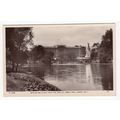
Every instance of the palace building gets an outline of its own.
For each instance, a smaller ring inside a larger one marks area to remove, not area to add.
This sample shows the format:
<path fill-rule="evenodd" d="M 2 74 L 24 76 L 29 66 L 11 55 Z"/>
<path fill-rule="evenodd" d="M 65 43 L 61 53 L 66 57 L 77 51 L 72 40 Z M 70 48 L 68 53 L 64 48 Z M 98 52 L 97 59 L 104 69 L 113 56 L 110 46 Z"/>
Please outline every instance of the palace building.
<path fill-rule="evenodd" d="M 82 59 L 86 59 L 84 58 L 88 59 L 90 56 L 90 48 L 88 43 L 88 47 L 83 46 L 79 46 L 77 45 L 74 47 L 68 47 L 64 45 L 59 45 L 52 47 L 45 47 L 45 50 L 49 52 L 53 52 L 54 54 L 54 55 L 53 59 L 57 62 L 63 64 L 61 63 L 66 63 L 80 61 Z"/>

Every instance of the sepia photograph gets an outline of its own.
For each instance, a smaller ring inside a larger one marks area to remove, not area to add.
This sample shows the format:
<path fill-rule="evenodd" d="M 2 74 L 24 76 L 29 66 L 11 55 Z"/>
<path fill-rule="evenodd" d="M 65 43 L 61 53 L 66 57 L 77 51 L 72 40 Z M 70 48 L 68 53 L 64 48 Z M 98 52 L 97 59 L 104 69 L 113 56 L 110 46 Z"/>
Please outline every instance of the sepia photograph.
<path fill-rule="evenodd" d="M 5 58 L 4 63 L 5 63 L 4 86 L 4 95 L 9 96 L 26 95 L 30 96 L 31 95 L 77 95 L 115 95 L 115 73 L 114 69 L 115 65 L 115 57 L 114 50 L 115 36 L 114 38 L 115 30 L 115 23 L 93 23 L 91 24 L 52 24 L 44 25 L 46 24 L 40 25 L 5 25 L 4 28 Z"/>

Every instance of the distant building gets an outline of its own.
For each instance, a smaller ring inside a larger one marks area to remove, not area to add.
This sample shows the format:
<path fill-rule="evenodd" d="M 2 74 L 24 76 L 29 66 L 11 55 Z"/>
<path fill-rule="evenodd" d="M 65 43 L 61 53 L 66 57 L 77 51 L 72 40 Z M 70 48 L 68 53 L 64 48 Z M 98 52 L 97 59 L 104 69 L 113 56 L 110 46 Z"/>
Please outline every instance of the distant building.
<path fill-rule="evenodd" d="M 54 54 L 54 58 L 53 59 L 60 62 L 61 63 L 65 63 L 78 61 L 77 60 L 78 57 L 82 58 L 80 57 L 85 57 L 86 53 L 86 47 L 82 46 L 68 47 L 64 45 L 57 45 L 59 46 L 51 47 L 45 47 L 45 50 L 51 52 L 55 53 Z"/>

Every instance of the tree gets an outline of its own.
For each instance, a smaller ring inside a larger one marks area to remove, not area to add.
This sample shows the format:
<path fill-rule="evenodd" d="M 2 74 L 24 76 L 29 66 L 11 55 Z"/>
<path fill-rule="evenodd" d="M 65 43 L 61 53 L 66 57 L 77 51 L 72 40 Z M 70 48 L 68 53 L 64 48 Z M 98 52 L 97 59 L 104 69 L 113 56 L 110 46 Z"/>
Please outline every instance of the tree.
<path fill-rule="evenodd" d="M 34 46 L 31 52 L 33 54 L 31 56 L 33 61 L 39 60 L 45 55 L 45 51 L 44 47 L 40 45 L 35 45 L 37 46 Z"/>
<path fill-rule="evenodd" d="M 42 62 L 48 65 L 51 65 L 53 59 L 54 53 L 50 51 L 46 51 L 44 56 L 42 60 Z"/>
<path fill-rule="evenodd" d="M 31 58 L 34 62 L 35 64 L 36 61 L 40 61 L 45 64 L 50 65 L 53 59 L 54 53 L 50 51 L 46 51 L 44 47 L 40 45 L 35 45 L 31 51 Z"/>
<path fill-rule="evenodd" d="M 108 29 L 102 37 L 102 40 L 100 44 L 98 43 L 94 43 L 92 47 L 91 54 L 91 59 L 93 60 L 97 60 L 98 58 L 100 62 L 105 62 L 103 63 L 112 62 L 113 56 L 113 33 L 112 29 L 109 29 L 109 31 Z"/>
<path fill-rule="evenodd" d="M 91 50 L 91 59 L 93 60 L 97 60 L 98 58 L 98 53 L 100 44 L 98 43 L 94 43 Z"/>
<path fill-rule="evenodd" d="M 100 63 L 101 62 L 111 62 L 113 58 L 113 33 L 112 29 L 108 30 L 104 33 L 106 34 L 102 36 L 102 41 L 100 45 L 99 52 Z"/>
<path fill-rule="evenodd" d="M 12 66 L 12 70 L 15 71 L 17 71 L 19 64 L 22 64 L 26 62 L 27 58 L 27 53 L 26 55 L 27 47 L 28 45 L 32 45 L 32 36 L 33 38 L 32 32 L 32 28 L 30 27 L 15 27 L 13 28 L 6 28 L 6 49 L 7 61 L 9 61 Z"/>

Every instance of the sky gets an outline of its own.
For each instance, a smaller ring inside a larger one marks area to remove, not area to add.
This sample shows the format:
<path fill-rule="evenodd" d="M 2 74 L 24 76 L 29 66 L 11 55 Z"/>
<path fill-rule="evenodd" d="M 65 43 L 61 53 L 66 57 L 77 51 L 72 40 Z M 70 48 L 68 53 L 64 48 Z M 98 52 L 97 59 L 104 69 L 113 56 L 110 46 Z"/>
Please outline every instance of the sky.
<path fill-rule="evenodd" d="M 100 43 L 102 39 L 101 39 L 103 34 L 104 35 L 106 30 L 107 30 L 114 27 L 114 24 L 83 24 L 79 25 L 41 25 L 33 27 L 33 43 L 36 45 L 48 46 L 63 45 L 70 46 L 81 45 L 86 46 L 88 42 L 89 43 L 91 47 L 94 43 L 98 42 Z"/>

